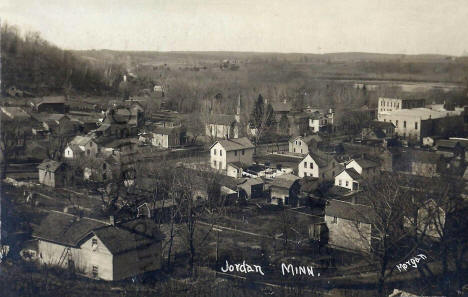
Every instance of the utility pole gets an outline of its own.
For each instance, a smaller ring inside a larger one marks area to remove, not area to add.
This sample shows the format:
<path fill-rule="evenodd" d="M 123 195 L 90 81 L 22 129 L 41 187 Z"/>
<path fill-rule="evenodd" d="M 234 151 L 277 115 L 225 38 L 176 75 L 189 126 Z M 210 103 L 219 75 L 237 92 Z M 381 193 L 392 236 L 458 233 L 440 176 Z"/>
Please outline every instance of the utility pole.
<path fill-rule="evenodd" d="M 216 250 L 216 266 L 218 265 L 219 251 L 219 235 L 221 231 L 222 233 L 222 230 L 217 228 L 213 228 L 213 230 L 217 232 Z"/>

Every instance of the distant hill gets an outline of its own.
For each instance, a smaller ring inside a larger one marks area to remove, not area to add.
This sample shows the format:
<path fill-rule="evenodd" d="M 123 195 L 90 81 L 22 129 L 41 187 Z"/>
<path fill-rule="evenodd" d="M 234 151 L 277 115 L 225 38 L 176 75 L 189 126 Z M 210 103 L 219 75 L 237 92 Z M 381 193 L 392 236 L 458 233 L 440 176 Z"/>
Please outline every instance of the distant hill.
<path fill-rule="evenodd" d="M 27 33 L 22 35 L 17 28 L 4 23 L 1 27 L 1 65 L 2 91 L 4 95 L 7 88 L 14 87 L 31 93 L 36 96 L 47 94 L 81 93 L 94 94 L 102 94 L 115 92 L 122 75 L 122 67 L 96 61 L 92 63 L 68 51 L 63 50 L 51 44 L 40 37 L 38 33 Z M 109 71 L 110 67 L 114 71 Z"/>

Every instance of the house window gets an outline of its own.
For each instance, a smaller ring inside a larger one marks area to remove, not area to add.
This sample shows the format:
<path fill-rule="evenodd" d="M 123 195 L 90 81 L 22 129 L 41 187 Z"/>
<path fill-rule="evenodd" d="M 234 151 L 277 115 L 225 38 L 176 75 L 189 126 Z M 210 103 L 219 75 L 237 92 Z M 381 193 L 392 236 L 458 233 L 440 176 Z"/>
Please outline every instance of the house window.
<path fill-rule="evenodd" d="M 107 166 L 107 164 L 105 163 L 103 163 L 103 170 L 106 170 Z"/>
<path fill-rule="evenodd" d="M 403 127 L 406 128 L 406 121 L 403 122 Z"/>
<path fill-rule="evenodd" d="M 242 150 L 242 155 L 246 154 L 245 153 L 245 150 Z"/>
<path fill-rule="evenodd" d="M 307 162 L 304 162 L 304 168 L 307 168 Z"/>
<path fill-rule="evenodd" d="M 93 238 L 95 239 L 92 239 L 92 249 L 94 252 L 97 248 L 98 243 L 97 239 Z"/>
<path fill-rule="evenodd" d="M 296 149 L 294 147 L 293 151 L 296 152 Z"/>
<path fill-rule="evenodd" d="M 337 223 L 337 217 L 334 216 L 332 220 L 332 223 L 335 224 Z"/>
<path fill-rule="evenodd" d="M 220 156 L 222 156 L 222 150 L 220 150 Z"/>
<path fill-rule="evenodd" d="M 98 277 L 98 266 L 93 266 L 92 269 L 92 276 L 94 277 Z"/>
<path fill-rule="evenodd" d="M 235 156 L 237 156 L 237 151 L 234 151 Z"/>
<path fill-rule="evenodd" d="M 310 169 L 313 169 L 313 163 L 311 161 L 310 165 Z"/>
<path fill-rule="evenodd" d="M 350 186 L 349 185 L 349 181 L 346 181 L 346 187 Z"/>
<path fill-rule="evenodd" d="M 339 186 L 343 185 L 342 184 L 342 180 L 340 178 L 339 182 Z"/>
<path fill-rule="evenodd" d="M 216 155 L 216 149 L 214 149 L 214 155 Z"/>
<path fill-rule="evenodd" d="M 419 129 L 418 128 L 418 124 L 419 123 L 415 122 L 415 130 Z"/>
<path fill-rule="evenodd" d="M 299 141 L 298 144 L 301 145 L 301 141 Z"/>
<path fill-rule="evenodd" d="M 217 167 L 217 163 L 215 159 L 213 162 L 215 163 L 213 163 L 215 168 Z"/>

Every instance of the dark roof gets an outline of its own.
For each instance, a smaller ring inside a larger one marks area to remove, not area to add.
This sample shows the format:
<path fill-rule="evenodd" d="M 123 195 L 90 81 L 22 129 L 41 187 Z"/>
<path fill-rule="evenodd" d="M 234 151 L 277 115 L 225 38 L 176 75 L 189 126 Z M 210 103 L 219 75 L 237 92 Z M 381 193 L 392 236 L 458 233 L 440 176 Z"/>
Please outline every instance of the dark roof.
<path fill-rule="evenodd" d="M 113 255 L 131 250 L 148 245 L 156 241 L 162 240 L 163 236 L 153 221 L 146 219 L 140 219 L 119 223 L 114 226 L 95 220 L 88 218 L 79 218 L 69 214 L 53 212 L 43 219 L 39 225 L 33 226 L 33 237 L 44 240 L 68 246 L 78 247 L 83 240 L 93 234 L 97 236 L 109 250 Z"/>
<path fill-rule="evenodd" d="M 183 132 L 183 130 L 184 130 L 182 126 L 170 127 L 165 127 L 157 125 L 154 125 L 152 129 L 153 133 L 165 135 L 177 134 Z"/>
<path fill-rule="evenodd" d="M 209 117 L 208 122 L 209 124 L 213 124 L 229 126 L 236 122 L 236 120 L 235 115 L 223 114 L 214 114 L 210 116 Z"/>
<path fill-rule="evenodd" d="M 328 190 L 327 194 L 333 196 L 346 196 L 346 195 L 351 193 L 352 191 L 349 189 L 344 187 L 338 186 L 333 186 Z"/>
<path fill-rule="evenodd" d="M 340 175 L 342 172 L 346 172 L 349 176 L 355 180 L 359 180 L 361 179 L 361 175 L 353 168 L 345 168 L 341 173 L 340 171 Z"/>
<path fill-rule="evenodd" d="M 58 170 L 63 164 L 62 162 L 46 159 L 41 164 L 37 166 L 38 169 L 45 170 L 52 172 L 54 172 Z"/>
<path fill-rule="evenodd" d="M 220 140 L 214 143 L 210 148 L 213 147 L 216 143 L 220 143 L 225 150 L 228 151 L 244 149 L 253 148 L 255 147 L 247 137 L 243 137 L 241 138 Z"/>
<path fill-rule="evenodd" d="M 326 156 L 319 156 L 318 154 L 311 152 L 309 152 L 309 154 L 312 158 L 317 164 L 320 168 L 326 167 L 328 165 L 328 161 L 324 158 Z M 329 158 L 332 159 L 332 157 Z"/>
<path fill-rule="evenodd" d="M 320 182 L 318 178 L 310 177 L 303 177 L 299 182 L 301 187 L 301 191 L 303 192 L 310 193 L 314 192 L 319 186 Z"/>
<path fill-rule="evenodd" d="M 271 187 L 277 187 L 281 188 L 290 189 L 293 184 L 300 178 L 292 174 L 284 174 L 279 176 L 278 176 L 273 179 L 270 184 Z"/>
<path fill-rule="evenodd" d="M 372 121 L 369 126 L 375 128 L 383 129 L 390 128 L 395 128 L 395 125 L 393 123 L 389 122 L 376 121 Z"/>
<path fill-rule="evenodd" d="M 114 226 L 108 225 L 102 228 L 98 228 L 92 231 L 103 243 L 113 255 L 143 247 L 162 240 L 163 236 L 160 232 L 158 227 L 152 220 L 146 219 L 139 219 L 118 224 Z"/>
<path fill-rule="evenodd" d="M 357 221 L 367 223 L 371 223 L 373 220 L 372 215 L 376 213 L 369 207 L 364 205 L 358 204 L 353 204 L 348 202 L 332 199 L 327 202 L 325 209 L 325 215 L 349 220 L 353 221 Z"/>
<path fill-rule="evenodd" d="M 48 216 L 43 219 L 39 225 L 33 225 L 33 229 L 32 236 L 36 238 L 61 244 L 68 246 L 77 246 L 83 238 L 84 238 L 94 229 L 106 226 L 106 224 L 104 223 L 86 218 L 79 218 L 75 216 L 63 213 L 51 212 Z"/>
<path fill-rule="evenodd" d="M 38 98 L 34 98 L 33 100 L 36 104 L 38 106 L 42 104 L 64 104 L 66 100 L 64 96 L 45 96 L 47 97 Z"/>
<path fill-rule="evenodd" d="M 68 118 L 66 115 L 62 114 L 42 113 L 38 113 L 33 115 L 33 118 L 40 122 L 44 122 L 48 123 L 50 121 L 59 121 L 65 118 L 69 119 Z"/>
<path fill-rule="evenodd" d="M 246 164 L 239 162 L 231 162 L 227 164 L 230 165 L 239 169 L 246 169 L 250 166 L 247 164 Z"/>
<path fill-rule="evenodd" d="M 360 159 L 354 159 L 359 165 L 360 166 L 364 169 L 369 168 L 377 167 L 380 165 L 376 162 L 368 159 L 362 158 L 358 158 Z"/>

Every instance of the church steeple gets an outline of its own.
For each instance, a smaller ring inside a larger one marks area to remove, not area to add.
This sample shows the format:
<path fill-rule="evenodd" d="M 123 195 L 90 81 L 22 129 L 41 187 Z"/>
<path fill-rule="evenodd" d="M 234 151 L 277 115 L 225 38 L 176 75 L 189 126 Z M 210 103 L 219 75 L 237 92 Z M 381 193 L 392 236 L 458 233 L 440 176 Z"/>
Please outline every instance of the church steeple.
<path fill-rule="evenodd" d="M 235 116 L 236 122 L 240 123 L 240 119 L 241 105 L 241 97 L 239 93 L 238 97 L 238 101 L 237 105 L 236 114 Z"/>

